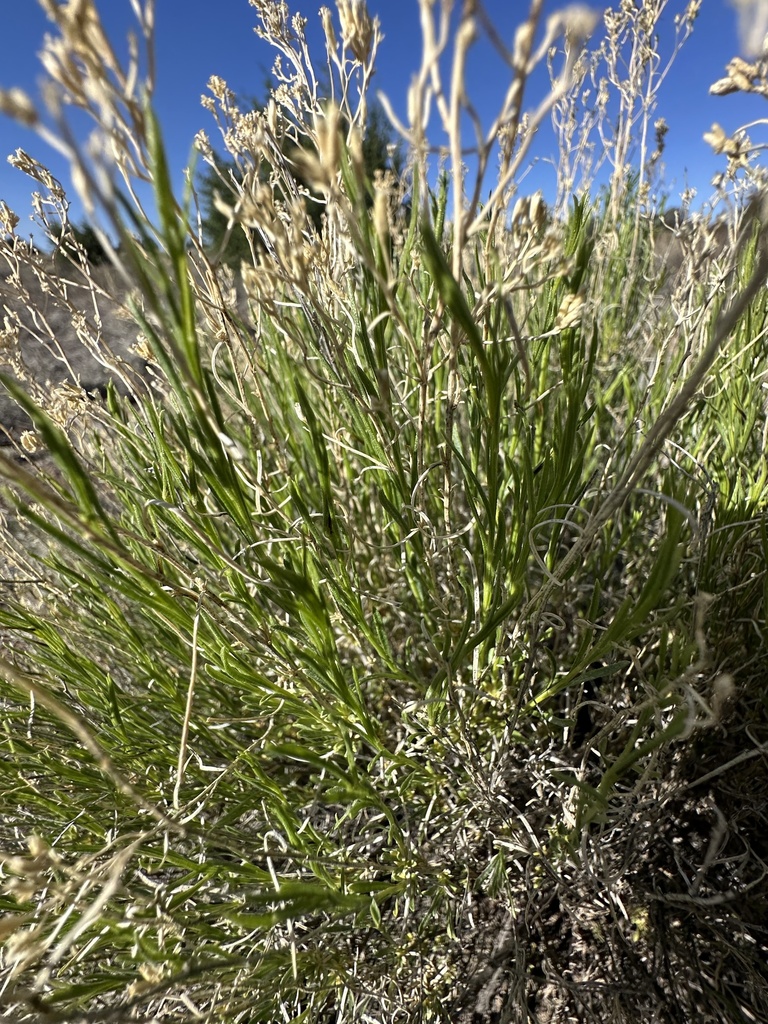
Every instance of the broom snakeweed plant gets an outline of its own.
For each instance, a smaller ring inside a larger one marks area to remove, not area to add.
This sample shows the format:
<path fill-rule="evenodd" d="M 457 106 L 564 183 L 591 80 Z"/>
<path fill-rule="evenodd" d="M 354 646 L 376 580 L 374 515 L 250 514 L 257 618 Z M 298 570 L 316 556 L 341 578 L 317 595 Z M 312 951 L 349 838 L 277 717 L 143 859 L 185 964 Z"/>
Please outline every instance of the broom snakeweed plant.
<path fill-rule="evenodd" d="M 139 30 L 124 67 L 106 37 L 94 1 L 43 2 L 56 31 L 44 51 L 50 119 L 17 89 L 0 93 L 0 106 L 66 154 L 134 326 L 143 373 L 105 340 L 100 313 L 106 294 L 70 223 L 66 193 L 33 156 L 14 157 L 46 191 L 35 199 L 37 219 L 60 253 L 50 262 L 17 234 L 18 217 L 2 205 L 2 257 L 28 315 L 5 299 L 2 382 L 31 425 L 1 450 L 3 576 L 1 597 L 0 1012 L 11 1021 L 566 1021 L 752 1021 L 768 1014 L 765 934 L 753 909 L 766 896 L 764 795 L 766 572 L 766 212 L 760 199 L 742 217 L 731 251 L 709 245 L 709 225 L 694 221 L 680 273 L 670 282 L 655 264 L 647 203 L 648 131 L 660 76 L 655 22 L 665 3 L 625 3 L 605 17 L 606 43 L 587 49 L 599 17 L 578 4 L 547 18 L 534 0 L 508 49 L 480 3 L 418 3 L 425 51 L 409 93 L 407 124 L 381 99 L 410 151 L 406 173 L 366 177 L 362 143 L 381 26 L 360 1 L 321 9 L 329 92 L 314 69 L 303 18 L 275 0 L 252 0 L 260 35 L 276 49 L 275 90 L 263 110 L 242 113 L 223 79 L 212 77 L 206 106 L 242 176 L 223 182 L 217 205 L 251 252 L 236 274 L 209 258 L 192 183 L 178 200 L 153 107 L 153 2 L 131 0 Z M 566 197 L 576 172 L 566 160 L 556 212 L 517 191 L 533 135 L 550 115 L 565 133 L 586 70 L 609 55 L 623 115 L 606 147 L 614 170 L 606 198 Z M 75 333 L 113 376 L 102 398 L 87 396 L 30 283 L 71 316 Z M 481 34 L 509 70 L 511 83 L 487 132 L 463 85 Z M 29 345 L 44 345 L 71 376 L 66 402 L 24 369 Z M 62 112 L 76 104 L 110 143 L 96 161 L 77 144 Z M 553 89 L 536 104 L 528 93 L 535 66 L 551 61 Z M 629 145 L 638 109 L 644 126 L 637 169 Z M 307 214 L 308 187 L 325 205 L 320 227 Z M 140 204 L 136 183 L 151 184 L 156 217 Z M 628 77 L 618 78 L 622 40 L 633 43 Z M 488 167 L 498 153 L 498 179 L 481 205 Z M 430 144 L 433 107 L 448 144 Z M 689 34 L 697 5 L 688 5 L 677 28 Z M 207 136 L 199 134 L 200 158 L 214 160 Z"/>

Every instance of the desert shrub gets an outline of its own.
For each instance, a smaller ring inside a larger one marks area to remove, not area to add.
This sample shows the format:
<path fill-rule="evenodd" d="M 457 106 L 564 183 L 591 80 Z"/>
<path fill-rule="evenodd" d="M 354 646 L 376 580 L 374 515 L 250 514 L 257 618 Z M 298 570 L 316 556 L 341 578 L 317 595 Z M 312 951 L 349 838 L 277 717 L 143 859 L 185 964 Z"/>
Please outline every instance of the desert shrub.
<path fill-rule="evenodd" d="M 533 129 L 571 96 L 596 17 L 574 7 L 539 26 L 535 7 L 506 53 L 514 84 L 487 132 L 477 123 L 475 178 L 463 166 L 461 73 L 484 21 L 468 4 L 451 36 L 451 5 L 421 4 L 425 61 L 411 88 L 408 171 L 367 178 L 360 132 L 380 31 L 362 4 L 339 0 L 338 21 L 321 11 L 340 109 L 318 101 L 301 20 L 280 4 L 254 0 L 261 30 L 294 69 L 262 112 L 237 113 L 221 80 L 211 80 L 232 152 L 270 157 L 271 177 L 246 176 L 229 216 L 259 239 L 239 277 L 209 261 L 188 196 L 175 196 L 155 114 L 137 92 L 138 68 L 117 63 L 92 4 L 46 5 L 59 31 L 45 68 L 125 151 L 109 188 L 76 148 L 71 154 L 90 209 L 98 209 L 147 371 L 142 378 L 95 341 L 104 363 L 126 379 L 100 402 L 73 390 L 68 403 L 6 374 L 3 383 L 34 424 L 13 451 L 1 452 L 7 564 L 1 608 L 3 1008 L 11 1020 L 402 1021 L 751 1021 L 766 1013 L 765 808 L 758 770 L 765 748 L 765 291 L 768 257 L 759 202 L 736 225 L 732 250 L 706 250 L 707 223 L 694 227 L 700 263 L 685 262 L 670 288 L 655 264 L 645 176 L 618 160 L 608 195 L 593 203 L 587 189 L 550 217 L 540 197 L 515 192 Z M 305 179 L 326 205 L 319 230 L 283 157 L 285 137 L 302 140 Z M 524 119 L 524 90 L 535 63 L 559 46 L 550 95 Z M 426 116 L 431 97 L 443 124 L 449 173 L 430 179 Z M 41 218 L 62 218 L 67 198 L 36 161 L 17 157 L 49 191 Z M 2 208 L 10 277 L 30 260 L 8 209 Z M 133 175 L 153 184 L 156 217 L 131 200 Z M 4 93 L 3 106 L 47 134 L 25 97 Z M 444 89 L 437 69 L 443 37 L 452 39 L 453 85 Z M 500 140 L 498 177 L 487 196 L 483 176 Z M 12 360 L 20 333 L 9 314 L 2 337 Z M 41 268 L 48 290 L 70 286 Z M 150 40 L 150 4 L 136 10 Z"/>
<path fill-rule="evenodd" d="M 206 162 L 198 176 L 196 187 L 202 222 L 203 239 L 213 262 L 222 261 L 237 272 L 242 261 L 252 262 L 254 247 L 260 248 L 259 238 L 247 225 L 232 219 L 227 202 L 237 204 L 243 193 L 243 179 L 256 174 L 261 182 L 267 182 L 274 169 L 263 155 L 261 164 L 254 166 L 252 153 L 222 156 L 205 144 Z M 399 149 L 392 137 L 392 130 L 380 105 L 376 104 L 367 113 L 362 128 L 361 151 L 366 177 L 372 181 L 377 173 L 396 172 L 402 169 Z M 306 207 L 306 213 L 318 231 L 322 229 L 322 217 L 326 206 L 322 196 L 312 194 L 311 186 L 301 178 L 301 168 L 306 165 L 306 154 L 302 153 L 302 146 L 311 145 L 311 140 L 303 139 L 301 143 L 286 135 L 284 148 L 281 154 L 283 170 L 293 168 L 294 186 L 300 188 Z M 238 114 L 234 96 L 227 94 L 227 112 Z M 224 122 L 221 129 L 225 137 L 229 126 Z M 275 196 L 280 201 L 286 198 L 281 190 Z M 342 124 L 339 130 L 344 131 L 346 126 Z"/>

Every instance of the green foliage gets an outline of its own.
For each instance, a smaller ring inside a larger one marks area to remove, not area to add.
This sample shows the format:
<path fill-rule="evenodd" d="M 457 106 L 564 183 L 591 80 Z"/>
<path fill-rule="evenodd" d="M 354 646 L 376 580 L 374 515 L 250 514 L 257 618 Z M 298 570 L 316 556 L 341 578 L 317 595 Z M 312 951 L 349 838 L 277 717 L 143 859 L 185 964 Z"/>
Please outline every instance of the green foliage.
<path fill-rule="evenodd" d="M 140 113 L 146 178 L 153 183 L 156 224 L 123 197 L 109 209 L 136 327 L 149 349 L 147 389 L 126 397 L 112 384 L 85 424 L 4 374 L 1 383 L 32 419 L 40 458 L 0 449 L 7 567 L 0 607 L 0 684 L 4 1006 L 16 1021 L 113 1019 L 313 1022 L 490 1020 L 497 995 L 507 1019 L 662 1020 L 673 992 L 682 1019 L 753 1020 L 768 1001 L 764 935 L 752 902 L 765 895 L 765 803 L 753 799 L 766 740 L 766 507 L 764 367 L 768 358 L 768 257 L 759 221 L 746 235 L 728 273 L 708 267 L 730 301 L 698 303 L 699 280 L 675 292 L 686 339 L 671 331 L 636 188 L 625 187 L 617 220 L 606 202 L 574 197 L 563 220 L 528 214 L 481 216 L 462 234 L 445 172 L 432 192 L 416 172 L 410 209 L 370 176 L 386 151 L 380 126 L 362 159 L 340 121 L 314 180 L 330 214 L 315 232 L 286 208 L 251 211 L 271 247 L 243 254 L 246 307 L 231 308 L 228 275 L 195 242 L 189 197 L 176 198 L 159 125 L 149 105 Z M 282 175 L 271 195 L 284 198 L 294 180 Z"/>

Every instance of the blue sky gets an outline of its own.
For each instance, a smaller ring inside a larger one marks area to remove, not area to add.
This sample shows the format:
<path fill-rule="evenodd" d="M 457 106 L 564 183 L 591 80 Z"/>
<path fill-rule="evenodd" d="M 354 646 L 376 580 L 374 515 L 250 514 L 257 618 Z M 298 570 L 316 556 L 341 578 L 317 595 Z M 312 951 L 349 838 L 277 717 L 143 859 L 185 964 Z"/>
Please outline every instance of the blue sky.
<path fill-rule="evenodd" d="M 156 27 L 158 70 L 156 105 L 179 188 L 196 130 L 204 127 L 215 140 L 215 124 L 199 103 L 210 74 L 220 74 L 238 94 L 261 96 L 274 54 L 254 33 L 258 15 L 246 0 L 157 0 Z M 724 167 L 723 157 L 716 157 L 701 137 L 716 120 L 728 131 L 768 114 L 768 101 L 741 95 L 710 97 L 709 84 L 722 76 L 725 63 L 740 51 L 736 13 L 726 0 L 703 0 L 695 30 L 676 62 L 662 90 L 657 114 L 665 117 L 669 125 L 665 158 L 665 177 L 672 204 L 683 187 L 696 187 L 698 204 L 711 197 L 711 176 Z M 417 0 L 369 0 L 369 11 L 379 15 L 385 37 L 380 50 L 375 86 L 388 94 L 395 110 L 404 116 L 408 84 L 421 56 Z M 42 73 L 37 57 L 44 33 L 52 28 L 35 0 L 16 0 L 3 14 L 5 44 L 0 72 L 1 87 L 20 86 L 35 96 Z M 67 168 L 32 134 L 0 115 L 0 196 L 22 217 L 20 232 L 31 231 L 29 195 L 35 185 L 4 160 L 19 145 L 37 157 L 67 184 Z M 479 110 L 490 117 L 507 86 L 510 74 L 486 46 L 480 46 L 470 67 L 468 90 Z M 539 160 L 522 187 L 526 193 L 542 186 L 546 196 L 553 192 L 554 172 L 546 161 L 556 156 L 555 141 L 546 124 L 534 151 Z M 486 0 L 485 8 L 508 44 L 528 5 L 518 0 Z M 108 32 L 116 43 L 123 39 L 132 19 L 128 0 L 102 0 L 98 5 Z M 292 0 L 290 7 L 308 16 L 310 48 L 321 64 L 324 51 L 318 15 L 320 0 Z M 674 41 L 674 15 L 685 8 L 684 0 L 670 0 L 661 25 L 661 50 L 668 54 Z M 547 0 L 547 13 L 564 5 Z M 533 85 L 541 89 L 547 84 L 542 76 Z M 753 141 L 759 141 L 760 128 L 753 130 Z M 73 201 L 76 217 L 80 207 Z"/>

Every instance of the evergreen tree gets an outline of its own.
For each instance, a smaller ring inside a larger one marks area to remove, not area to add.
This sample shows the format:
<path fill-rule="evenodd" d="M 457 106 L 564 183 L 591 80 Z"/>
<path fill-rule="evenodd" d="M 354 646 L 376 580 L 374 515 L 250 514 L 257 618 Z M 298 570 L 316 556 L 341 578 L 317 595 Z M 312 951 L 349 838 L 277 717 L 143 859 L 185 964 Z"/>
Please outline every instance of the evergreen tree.
<path fill-rule="evenodd" d="M 85 252 L 88 262 L 92 266 L 102 265 L 110 262 L 110 257 L 92 226 L 84 222 L 80 224 L 71 223 L 65 235 L 60 232 L 58 237 L 54 237 L 54 242 L 58 252 L 76 257 L 76 246 L 80 246 Z"/>

